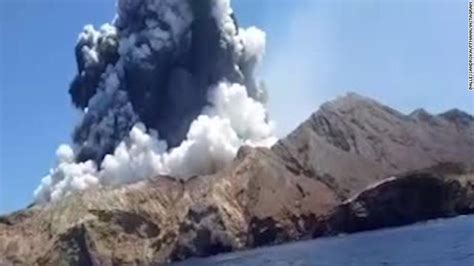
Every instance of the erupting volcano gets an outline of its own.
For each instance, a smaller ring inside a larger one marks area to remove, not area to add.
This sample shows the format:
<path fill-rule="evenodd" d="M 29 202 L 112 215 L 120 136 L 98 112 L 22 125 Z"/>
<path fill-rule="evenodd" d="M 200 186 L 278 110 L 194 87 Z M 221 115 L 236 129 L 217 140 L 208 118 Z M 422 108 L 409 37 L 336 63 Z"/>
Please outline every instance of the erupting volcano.
<path fill-rule="evenodd" d="M 78 72 L 69 89 L 72 101 L 82 112 L 82 117 L 73 133 L 73 147 L 62 145 L 57 150 L 58 164 L 42 181 L 35 193 L 36 202 L 55 200 L 74 191 L 96 186 L 121 184 L 161 175 L 171 175 L 178 178 L 185 178 L 199 174 L 210 174 L 223 167 L 234 158 L 240 145 L 271 146 L 276 140 L 273 136 L 273 123 L 269 120 L 264 106 L 267 95 L 254 73 L 265 52 L 265 33 L 254 27 L 246 29 L 240 28 L 230 6 L 229 0 L 190 1 L 186 0 L 149 0 L 145 1 L 119 0 L 117 6 L 117 15 L 111 24 L 103 24 L 98 31 L 88 24 L 79 35 L 75 50 Z"/>

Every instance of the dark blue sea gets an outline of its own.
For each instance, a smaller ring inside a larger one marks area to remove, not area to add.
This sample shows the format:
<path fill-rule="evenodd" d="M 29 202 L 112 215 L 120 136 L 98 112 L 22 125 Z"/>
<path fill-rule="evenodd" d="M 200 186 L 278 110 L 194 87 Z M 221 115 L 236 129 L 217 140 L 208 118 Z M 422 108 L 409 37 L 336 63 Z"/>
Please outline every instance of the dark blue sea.
<path fill-rule="evenodd" d="M 347 265 L 370 266 L 374 265 L 391 266 L 399 265 L 414 266 L 474 266 L 474 216 L 461 216 L 450 219 L 440 219 L 403 227 L 366 232 L 292 243 L 288 244 L 220 255 L 201 259 L 191 259 L 179 264 L 192 266 L 209 265 L 263 265 L 288 266 L 319 265 L 323 266 L 330 265 Z"/>

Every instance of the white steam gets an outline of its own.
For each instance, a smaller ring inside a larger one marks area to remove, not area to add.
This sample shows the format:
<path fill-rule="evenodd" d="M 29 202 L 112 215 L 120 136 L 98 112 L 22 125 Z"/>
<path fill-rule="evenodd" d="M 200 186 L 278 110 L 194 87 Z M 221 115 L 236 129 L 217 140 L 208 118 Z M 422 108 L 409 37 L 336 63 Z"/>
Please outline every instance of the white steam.
<path fill-rule="evenodd" d="M 254 57 L 258 62 L 261 61 L 265 52 L 265 47 L 266 33 L 261 30 L 255 27 L 250 27 L 247 29 L 239 29 L 239 36 L 241 36 L 242 41 L 245 48 L 244 59 L 248 60 Z"/>
<path fill-rule="evenodd" d="M 75 163 L 73 150 L 68 145 L 62 145 L 57 149 L 58 164 L 56 168 L 51 170 L 50 174 L 43 178 L 42 182 L 35 192 L 35 197 L 38 202 L 56 200 L 73 192 L 96 186 L 116 185 L 134 182 L 159 175 L 169 175 L 177 178 L 186 179 L 194 175 L 211 174 L 224 167 L 234 158 L 238 150 L 243 145 L 258 146 L 272 146 L 277 139 L 273 136 L 273 123 L 266 120 L 266 111 L 263 105 L 248 96 L 245 88 L 241 85 L 222 82 L 212 90 L 209 100 L 212 105 L 204 109 L 202 114 L 193 121 L 188 132 L 187 137 L 179 146 L 168 151 L 166 142 L 160 140 L 157 131 L 147 131 L 143 124 L 139 123 L 132 128 L 128 138 L 118 145 L 114 153 L 105 157 L 99 168 L 91 161 L 80 163 Z"/>
<path fill-rule="evenodd" d="M 40 202 L 42 201 L 57 200 L 73 192 L 85 189 L 92 186 L 96 186 L 99 182 L 97 178 L 97 168 L 94 163 L 90 161 L 83 163 L 75 163 L 73 150 L 67 145 L 60 145 L 56 153 L 58 159 L 56 168 L 50 170 L 50 174 L 43 178 L 39 187 L 34 192 L 35 199 Z"/>

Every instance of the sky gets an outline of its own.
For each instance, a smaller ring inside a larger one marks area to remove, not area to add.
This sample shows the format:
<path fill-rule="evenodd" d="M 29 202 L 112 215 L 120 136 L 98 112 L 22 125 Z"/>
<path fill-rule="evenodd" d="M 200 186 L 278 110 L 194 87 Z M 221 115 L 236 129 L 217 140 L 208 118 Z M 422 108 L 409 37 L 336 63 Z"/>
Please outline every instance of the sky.
<path fill-rule="evenodd" d="M 264 62 L 259 71 L 260 77 L 265 81 L 270 97 L 268 105 L 271 118 L 276 122 L 278 136 L 282 137 L 303 121 L 324 102 L 351 91 L 368 96 L 406 113 L 421 107 L 432 113 L 439 113 L 456 107 L 474 114 L 474 92 L 468 92 L 467 84 L 467 2 L 460 0 L 433 1 L 371 0 L 360 1 L 278 0 L 233 0 L 232 4 L 240 25 L 244 27 L 255 25 L 267 32 L 267 48 Z M 76 70 L 74 47 L 78 34 L 86 24 L 100 25 L 113 19 L 115 12 L 115 0 L 0 0 L 0 214 L 10 212 L 25 207 L 32 202 L 32 194 L 42 178 L 54 164 L 56 147 L 62 143 L 69 143 L 72 130 L 78 119 L 78 112 L 72 107 L 67 90 Z"/>

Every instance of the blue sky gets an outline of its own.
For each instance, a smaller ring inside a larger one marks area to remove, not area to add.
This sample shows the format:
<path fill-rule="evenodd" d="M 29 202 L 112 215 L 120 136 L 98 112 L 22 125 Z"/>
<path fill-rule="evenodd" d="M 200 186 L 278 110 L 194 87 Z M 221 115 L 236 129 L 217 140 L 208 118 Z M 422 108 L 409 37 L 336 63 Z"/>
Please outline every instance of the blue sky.
<path fill-rule="evenodd" d="M 385 1 L 233 0 L 233 6 L 242 27 L 256 25 L 267 32 L 267 54 L 259 75 L 266 81 L 270 96 L 269 109 L 272 117 L 277 123 L 277 134 L 283 136 L 305 119 L 323 102 L 350 91 L 369 96 L 407 113 L 416 108 L 422 107 L 435 114 L 455 107 L 473 113 L 474 94 L 467 91 L 467 3 L 463 1 Z M 77 113 L 71 106 L 67 89 L 76 69 L 73 50 L 77 35 L 88 22 L 97 26 L 112 19 L 115 11 L 114 0 L 0 0 L 0 214 L 24 207 L 31 202 L 33 191 L 54 163 L 57 144 L 69 142 L 71 131 L 77 120 Z"/>

